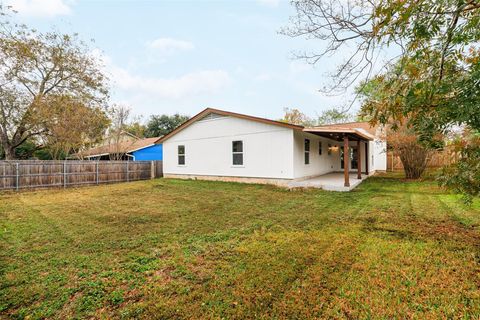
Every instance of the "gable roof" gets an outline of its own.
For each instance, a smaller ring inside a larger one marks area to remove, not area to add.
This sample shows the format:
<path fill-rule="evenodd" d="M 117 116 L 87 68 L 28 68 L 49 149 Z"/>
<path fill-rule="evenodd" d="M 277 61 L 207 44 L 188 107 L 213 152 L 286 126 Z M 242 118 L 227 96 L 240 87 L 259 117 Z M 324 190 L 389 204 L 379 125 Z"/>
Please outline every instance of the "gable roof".
<path fill-rule="evenodd" d="M 268 124 L 275 125 L 292 129 L 303 130 L 304 126 L 296 125 L 284 122 L 267 119 L 253 116 L 221 110 L 212 108 L 206 108 L 201 112 L 196 115 L 180 125 L 173 131 L 157 140 L 155 143 L 161 143 L 165 141 L 192 124 L 197 121 L 201 119 L 209 114 L 213 113 L 225 116 L 229 116 L 244 119 L 258 122 Z"/>
<path fill-rule="evenodd" d="M 155 137 L 151 138 L 139 139 L 135 141 L 123 141 L 117 144 L 109 144 L 89 149 L 78 153 L 78 155 L 84 157 L 88 157 L 106 155 L 113 153 L 127 153 L 136 151 L 154 145 L 155 143 L 161 137 Z"/>

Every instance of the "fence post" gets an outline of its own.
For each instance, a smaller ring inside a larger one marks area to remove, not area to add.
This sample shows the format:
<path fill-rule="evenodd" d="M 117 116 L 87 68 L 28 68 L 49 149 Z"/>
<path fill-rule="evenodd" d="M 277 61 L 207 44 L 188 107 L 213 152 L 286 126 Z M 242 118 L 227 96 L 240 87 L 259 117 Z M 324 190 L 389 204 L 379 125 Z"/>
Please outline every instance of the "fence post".
<path fill-rule="evenodd" d="M 155 177 L 155 161 L 151 161 L 151 179 L 154 179 Z"/>
<path fill-rule="evenodd" d="M 19 164 L 20 163 L 16 162 L 16 189 L 18 192 L 19 188 Z"/>
<path fill-rule="evenodd" d="M 66 172 L 67 165 L 66 160 L 64 160 L 63 167 L 63 185 L 65 189 L 66 187 L 66 182 L 67 184 L 66 177 L 67 177 Z"/>
<path fill-rule="evenodd" d="M 96 163 L 96 183 L 98 186 L 99 182 L 99 160 L 97 160 Z"/>
<path fill-rule="evenodd" d="M 129 182 L 129 162 L 127 159 L 126 166 L 126 181 Z"/>

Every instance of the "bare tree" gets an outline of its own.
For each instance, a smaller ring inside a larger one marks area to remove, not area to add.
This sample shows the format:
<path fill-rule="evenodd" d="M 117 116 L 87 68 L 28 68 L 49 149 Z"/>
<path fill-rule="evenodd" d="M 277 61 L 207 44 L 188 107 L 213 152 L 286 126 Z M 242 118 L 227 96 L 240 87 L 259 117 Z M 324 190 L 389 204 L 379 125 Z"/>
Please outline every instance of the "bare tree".
<path fill-rule="evenodd" d="M 312 64 L 316 64 L 324 57 L 330 56 L 339 52 L 351 54 L 337 69 L 331 76 L 332 84 L 326 88 L 326 91 L 344 90 L 352 84 L 365 72 L 370 73 L 373 67 L 377 48 L 383 45 L 373 35 L 372 26 L 378 23 L 374 14 L 375 10 L 382 1 L 369 1 L 347 0 L 343 1 L 329 0 L 295 0 L 291 2 L 296 9 L 297 15 L 292 17 L 290 26 L 282 29 L 281 33 L 293 37 L 303 37 L 321 40 L 324 45 L 323 49 L 318 52 L 300 52 L 296 54 L 296 58 L 303 59 Z"/>
<path fill-rule="evenodd" d="M 130 115 L 130 110 L 127 106 L 121 105 L 114 105 L 111 110 L 111 126 L 109 130 L 108 140 L 109 150 L 109 154 L 110 160 L 121 160 L 125 157 L 128 146 L 133 144 L 133 142 L 125 139 L 126 129 L 128 126 L 128 122 Z"/>
<path fill-rule="evenodd" d="M 410 0 L 400 1 L 390 0 L 291 0 L 292 5 L 296 8 L 296 15 L 291 18 L 291 24 L 280 31 L 284 34 L 293 37 L 302 37 L 321 41 L 323 48 L 316 52 L 301 52 L 296 54 L 297 58 L 305 59 L 309 63 L 315 64 L 325 57 L 341 54 L 347 56 L 331 76 L 331 85 L 326 88 L 327 91 L 344 90 L 353 84 L 361 77 L 366 81 L 372 76 L 377 61 L 379 68 L 391 65 L 408 56 L 418 58 L 430 57 L 432 52 L 436 52 L 435 61 L 431 62 L 433 80 L 441 81 L 444 76 L 448 57 L 456 58 L 473 42 L 478 41 L 479 32 L 478 25 L 480 2 L 476 0 L 447 0 L 443 1 L 429 0 L 424 1 Z M 383 57 L 385 61 L 378 61 L 380 55 L 385 54 L 387 47 L 392 56 Z"/>

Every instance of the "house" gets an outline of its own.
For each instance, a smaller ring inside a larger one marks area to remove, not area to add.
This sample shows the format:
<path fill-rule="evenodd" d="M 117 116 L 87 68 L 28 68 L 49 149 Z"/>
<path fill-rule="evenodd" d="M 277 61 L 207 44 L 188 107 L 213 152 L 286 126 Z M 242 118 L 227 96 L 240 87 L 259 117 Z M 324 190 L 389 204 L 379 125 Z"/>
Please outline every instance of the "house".
<path fill-rule="evenodd" d="M 147 160 L 162 160 L 163 156 L 163 149 L 162 144 L 156 144 L 160 137 L 157 137 L 141 139 L 135 137 L 136 139 L 125 138 L 119 139 L 115 142 L 105 143 L 99 146 L 84 151 L 77 154 L 77 157 L 90 160 L 130 160 L 134 161 Z"/>
<path fill-rule="evenodd" d="M 381 127 L 372 128 L 366 123 L 353 123 L 323 126 L 308 128 L 297 125 L 215 109 L 207 108 L 156 142 L 163 144 L 164 152 L 163 167 L 164 177 L 217 180 L 259 183 L 270 183 L 292 187 L 319 187 L 330 190 L 349 191 L 368 176 L 376 172 L 386 170 L 385 142 Z"/>

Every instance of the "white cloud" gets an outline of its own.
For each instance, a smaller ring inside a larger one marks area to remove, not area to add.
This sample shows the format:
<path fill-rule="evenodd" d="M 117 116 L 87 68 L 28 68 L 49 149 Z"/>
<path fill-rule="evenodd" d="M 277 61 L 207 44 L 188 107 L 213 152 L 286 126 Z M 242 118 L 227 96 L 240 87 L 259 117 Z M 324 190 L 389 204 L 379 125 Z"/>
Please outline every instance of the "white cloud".
<path fill-rule="evenodd" d="M 258 74 L 254 77 L 255 82 L 256 81 L 261 82 L 267 81 L 272 79 L 270 78 L 272 78 L 270 74 L 266 73 L 260 73 Z"/>
<path fill-rule="evenodd" d="M 188 73 L 179 77 L 168 78 L 148 77 L 133 74 L 122 68 L 118 67 L 111 67 L 110 71 L 114 80 L 114 84 L 121 89 L 161 98 L 174 99 L 181 99 L 202 94 L 214 94 L 229 84 L 231 79 L 227 72 L 223 70 L 207 70 Z"/>
<path fill-rule="evenodd" d="M 198 107 L 198 101 L 202 101 L 205 105 L 217 101 L 225 89 L 232 83 L 232 79 L 228 72 L 220 69 L 214 70 L 208 70 L 194 71 L 175 77 L 148 76 L 130 71 L 130 70 L 114 63 L 112 59 L 99 49 L 95 49 L 90 52 L 92 57 L 101 61 L 104 66 L 104 72 L 111 79 L 112 95 L 112 101 L 123 101 L 124 104 L 132 106 L 132 110 L 138 115 L 145 115 L 159 112 L 159 108 L 163 108 L 164 112 L 180 111 L 186 112 L 184 108 L 194 107 L 191 112 L 195 112 Z"/>
<path fill-rule="evenodd" d="M 163 54 L 171 54 L 175 52 L 182 51 L 186 51 L 194 49 L 194 44 L 188 41 L 181 40 L 170 38 L 159 38 L 147 43 L 148 47 L 156 50 Z"/>
<path fill-rule="evenodd" d="M 11 6 L 14 10 L 18 11 L 21 15 L 37 17 L 51 17 L 61 15 L 69 15 L 72 11 L 70 5 L 72 1 L 60 0 L 8 0 L 4 3 L 8 6 Z"/>
<path fill-rule="evenodd" d="M 257 0 L 257 1 L 259 4 L 271 7 L 278 7 L 279 3 L 280 5 L 280 0 Z"/>

